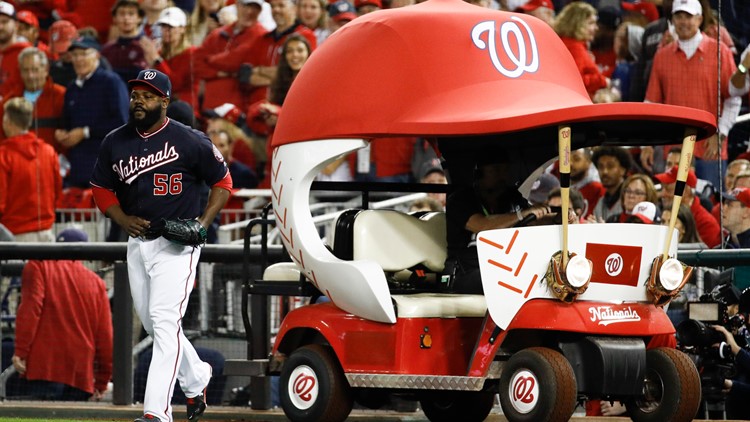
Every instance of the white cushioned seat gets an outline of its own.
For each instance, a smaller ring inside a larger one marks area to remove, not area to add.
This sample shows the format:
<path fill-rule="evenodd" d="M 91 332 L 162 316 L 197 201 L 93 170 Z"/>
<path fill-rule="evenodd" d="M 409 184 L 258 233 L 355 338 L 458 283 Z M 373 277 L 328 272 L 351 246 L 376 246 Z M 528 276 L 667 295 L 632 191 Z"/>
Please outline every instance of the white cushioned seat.
<path fill-rule="evenodd" d="M 276 263 L 271 265 L 266 268 L 263 274 L 263 280 L 272 281 L 300 281 L 300 269 L 294 262 L 283 262 L 281 263 Z"/>
<path fill-rule="evenodd" d="M 468 317 L 484 317 L 487 310 L 486 301 L 483 295 L 450 294 L 430 293 L 420 293 L 422 294 L 404 295 L 393 295 L 392 297 L 396 304 L 397 317 L 402 318 L 445 318 Z"/>

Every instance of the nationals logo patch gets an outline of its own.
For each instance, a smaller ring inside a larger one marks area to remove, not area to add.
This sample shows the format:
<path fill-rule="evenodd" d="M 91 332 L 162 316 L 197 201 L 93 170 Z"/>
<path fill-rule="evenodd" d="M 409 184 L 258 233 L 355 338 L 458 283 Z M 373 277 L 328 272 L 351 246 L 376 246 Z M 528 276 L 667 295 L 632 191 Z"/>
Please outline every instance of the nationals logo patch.
<path fill-rule="evenodd" d="M 486 21 L 479 23 L 472 28 L 471 37 L 474 45 L 481 50 L 487 50 L 492 64 L 501 74 L 509 78 L 517 78 L 526 72 L 535 73 L 539 67 L 538 49 L 534 35 L 527 23 L 514 15 L 510 20 L 499 25 L 499 31 L 495 29 L 495 21 Z M 486 33 L 487 41 L 481 38 Z"/>

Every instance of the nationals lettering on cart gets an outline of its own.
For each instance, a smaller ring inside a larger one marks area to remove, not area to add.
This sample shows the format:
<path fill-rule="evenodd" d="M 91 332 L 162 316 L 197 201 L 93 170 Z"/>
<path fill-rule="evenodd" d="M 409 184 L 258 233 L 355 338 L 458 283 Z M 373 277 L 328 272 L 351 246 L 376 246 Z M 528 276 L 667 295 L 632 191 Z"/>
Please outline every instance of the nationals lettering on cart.
<path fill-rule="evenodd" d="M 602 325 L 606 326 L 614 323 L 631 322 L 636 322 L 642 320 L 637 312 L 629 307 L 626 309 L 613 309 L 609 306 L 599 306 L 597 307 L 590 307 L 589 311 L 591 315 L 590 320 L 594 322 L 598 321 L 598 325 Z"/>
<path fill-rule="evenodd" d="M 116 172 L 120 179 L 127 184 L 131 183 L 141 174 L 154 169 L 171 162 L 176 161 L 180 157 L 174 146 L 170 147 L 168 142 L 165 142 L 163 150 L 154 153 L 139 157 L 130 156 L 126 163 L 122 160 L 112 166 L 113 170 Z"/>

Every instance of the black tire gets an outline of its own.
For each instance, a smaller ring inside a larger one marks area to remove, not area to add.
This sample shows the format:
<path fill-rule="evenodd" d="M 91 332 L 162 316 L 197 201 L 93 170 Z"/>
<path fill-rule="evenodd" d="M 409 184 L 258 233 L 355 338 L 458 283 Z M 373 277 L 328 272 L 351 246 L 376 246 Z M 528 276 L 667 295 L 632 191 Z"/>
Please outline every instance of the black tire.
<path fill-rule="evenodd" d="M 457 421 L 468 422 L 479 422 L 484 420 L 490 412 L 494 404 L 494 393 L 481 391 L 431 391 L 423 394 L 420 399 L 420 405 L 426 417 L 433 422 L 453 422 Z"/>
<path fill-rule="evenodd" d="M 511 422 L 528 422 L 545 421 L 556 422 L 569 421 L 575 409 L 577 397 L 577 386 L 572 367 L 566 358 L 560 353 L 552 349 L 540 347 L 536 347 L 523 350 L 513 355 L 503 367 L 500 382 L 499 396 L 505 417 Z"/>
<path fill-rule="evenodd" d="M 342 369 L 330 347 L 315 344 L 305 346 L 294 351 L 283 365 L 280 376 L 279 385 L 280 399 L 283 411 L 292 422 L 330 421 L 331 422 L 344 421 L 351 411 L 353 404 L 353 395 Z"/>
<path fill-rule="evenodd" d="M 647 351 L 646 359 L 647 366 L 643 389 L 643 395 L 626 401 L 626 406 L 632 419 L 637 422 L 668 421 L 691 421 L 695 417 L 701 402 L 701 390 L 700 377 L 692 360 L 685 354 L 675 349 L 667 348 L 658 348 Z"/>

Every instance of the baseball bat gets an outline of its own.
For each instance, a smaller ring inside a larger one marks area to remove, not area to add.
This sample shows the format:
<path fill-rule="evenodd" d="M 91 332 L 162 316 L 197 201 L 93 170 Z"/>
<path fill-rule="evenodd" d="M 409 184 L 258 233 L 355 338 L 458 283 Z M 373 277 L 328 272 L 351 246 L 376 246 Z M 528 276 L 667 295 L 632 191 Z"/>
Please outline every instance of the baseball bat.
<path fill-rule="evenodd" d="M 685 187 L 693 156 L 693 152 L 696 140 L 697 131 L 693 128 L 686 128 L 682 146 L 681 155 L 678 166 L 678 170 L 674 192 L 674 196 L 664 250 L 662 256 L 665 261 L 668 257 L 668 253 L 670 248 L 678 213 Z"/>
<path fill-rule="evenodd" d="M 571 137 L 571 131 L 570 127 L 560 125 L 558 129 L 559 164 L 561 195 L 561 211 L 562 233 L 561 268 L 565 270 L 568 260 L 568 220 L 570 201 L 570 159 Z"/>

